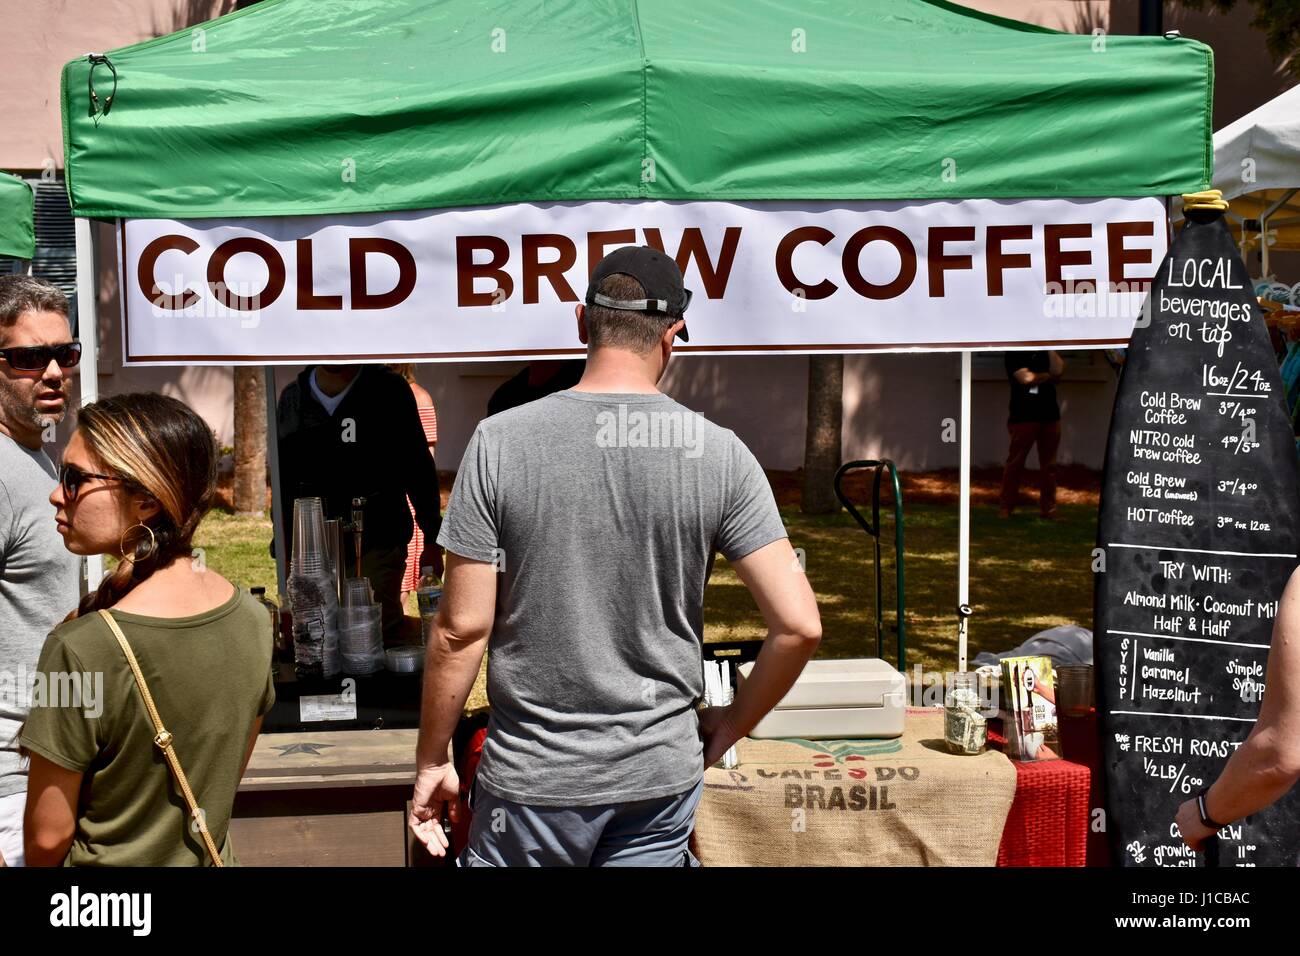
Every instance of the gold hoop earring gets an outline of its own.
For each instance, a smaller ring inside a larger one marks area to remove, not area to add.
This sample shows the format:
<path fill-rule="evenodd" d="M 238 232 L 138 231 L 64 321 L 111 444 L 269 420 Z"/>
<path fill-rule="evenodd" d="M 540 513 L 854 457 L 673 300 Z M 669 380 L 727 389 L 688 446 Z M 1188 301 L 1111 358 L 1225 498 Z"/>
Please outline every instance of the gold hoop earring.
<path fill-rule="evenodd" d="M 134 530 L 135 527 L 142 527 L 148 532 L 150 539 L 149 553 L 146 557 L 152 556 L 157 548 L 156 536 L 151 528 L 142 522 L 138 522 L 137 524 L 130 527 L 123 532 L 119 539 L 119 551 L 120 555 L 123 560 L 127 560 L 126 550 L 124 542 L 127 535 Z M 133 556 L 132 561 L 136 560 Z"/>

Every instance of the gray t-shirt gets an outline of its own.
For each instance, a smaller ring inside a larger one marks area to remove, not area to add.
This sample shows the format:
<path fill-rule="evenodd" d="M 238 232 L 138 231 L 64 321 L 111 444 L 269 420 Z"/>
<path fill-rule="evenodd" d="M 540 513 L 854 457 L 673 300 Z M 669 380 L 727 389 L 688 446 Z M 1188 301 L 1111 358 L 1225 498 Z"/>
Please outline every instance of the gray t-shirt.
<path fill-rule="evenodd" d="M 666 797 L 695 787 L 705 770 L 695 707 L 703 695 L 703 595 L 715 551 L 734 561 L 786 535 L 769 483 L 755 458 L 736 436 L 662 394 L 596 394 L 568 390 L 490 417 L 479 424 L 463 456 L 437 543 L 466 558 L 498 563 L 497 605 L 489 648 L 488 683 L 491 717 L 478 774 L 480 786 L 502 799 L 543 806 L 588 806 Z"/>
<path fill-rule="evenodd" d="M 48 500 L 57 480 L 56 469 L 43 449 L 31 450 L 0 433 L 0 797 L 26 790 L 26 771 L 19 763 L 17 733 L 28 713 L 29 689 L 46 636 L 78 604 L 80 589 L 80 559 L 67 550 L 55 524 L 55 510 Z"/>

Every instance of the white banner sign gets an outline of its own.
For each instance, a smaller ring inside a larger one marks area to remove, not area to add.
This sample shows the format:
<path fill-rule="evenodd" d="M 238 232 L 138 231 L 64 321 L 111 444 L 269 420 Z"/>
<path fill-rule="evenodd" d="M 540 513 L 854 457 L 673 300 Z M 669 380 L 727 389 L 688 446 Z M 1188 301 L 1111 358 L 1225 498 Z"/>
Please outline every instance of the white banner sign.
<path fill-rule="evenodd" d="M 1090 348 L 1125 344 L 1167 244 L 1166 210 L 1158 198 L 1135 199 L 889 202 L 603 202 L 528 204 L 413 212 L 235 220 L 128 220 L 119 224 L 124 350 L 126 364 L 268 364 L 316 361 L 490 360 L 583 355 L 572 307 L 584 297 L 589 271 L 606 252 L 623 245 L 648 243 L 675 257 L 694 296 L 687 318 L 690 341 L 676 350 L 700 354 L 855 352 L 922 349 Z"/>

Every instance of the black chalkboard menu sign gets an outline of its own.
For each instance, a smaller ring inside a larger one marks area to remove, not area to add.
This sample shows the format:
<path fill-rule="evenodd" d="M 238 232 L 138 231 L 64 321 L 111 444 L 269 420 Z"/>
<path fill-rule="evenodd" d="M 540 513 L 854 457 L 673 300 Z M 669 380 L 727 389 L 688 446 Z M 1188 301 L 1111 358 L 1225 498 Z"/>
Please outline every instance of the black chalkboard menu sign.
<path fill-rule="evenodd" d="M 1151 287 L 1148 314 L 1134 329 L 1113 412 L 1103 480 L 1096 570 L 1095 643 L 1098 707 L 1107 785 L 1107 827 L 1116 859 L 1126 866 L 1199 866 L 1208 858 L 1222 866 L 1295 865 L 1300 854 L 1300 794 L 1293 793 L 1272 807 L 1227 828 L 1203 856 L 1188 850 L 1172 825 L 1178 806 L 1211 784 L 1255 723 L 1265 689 L 1265 667 L 1279 598 L 1297 560 L 1297 454 L 1275 356 L 1244 265 L 1219 212 L 1188 211 L 1188 223 L 1177 236 Z"/>

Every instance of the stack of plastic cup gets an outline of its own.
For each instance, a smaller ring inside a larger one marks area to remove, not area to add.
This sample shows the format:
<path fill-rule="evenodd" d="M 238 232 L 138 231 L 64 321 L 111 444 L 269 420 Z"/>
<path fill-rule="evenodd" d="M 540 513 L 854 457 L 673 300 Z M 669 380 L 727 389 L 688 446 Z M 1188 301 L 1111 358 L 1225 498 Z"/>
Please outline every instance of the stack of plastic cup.
<path fill-rule="evenodd" d="M 328 548 L 326 541 L 322 502 L 319 497 L 297 498 L 294 503 L 294 527 L 292 561 L 292 572 L 296 574 L 317 574 L 326 570 L 329 565 Z"/>
<path fill-rule="evenodd" d="M 337 628 L 338 597 L 336 580 L 328 556 L 321 498 L 301 498 L 294 501 L 294 535 L 288 587 L 294 625 L 293 634 L 296 673 L 302 678 L 326 678 L 338 673 L 340 667 Z"/>
<path fill-rule="evenodd" d="M 336 583 L 336 589 L 341 603 L 345 571 L 343 567 L 344 557 L 342 546 L 343 535 L 341 519 L 328 519 L 324 523 L 328 566 L 332 569 Z"/>
<path fill-rule="evenodd" d="M 373 592 L 368 578 L 347 578 L 344 583 L 343 605 L 338 612 L 339 652 L 343 671 L 348 674 L 359 675 L 374 673 L 384 668 L 385 662 L 382 631 L 381 607 L 374 603 Z"/>

